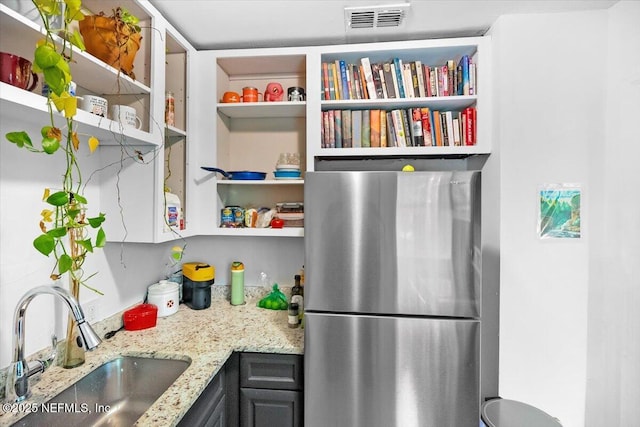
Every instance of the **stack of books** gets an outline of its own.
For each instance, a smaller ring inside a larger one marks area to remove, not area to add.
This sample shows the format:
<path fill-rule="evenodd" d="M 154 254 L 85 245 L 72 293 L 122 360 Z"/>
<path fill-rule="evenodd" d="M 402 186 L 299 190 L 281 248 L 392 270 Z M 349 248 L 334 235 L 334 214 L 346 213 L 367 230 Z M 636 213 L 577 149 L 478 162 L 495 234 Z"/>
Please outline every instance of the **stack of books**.
<path fill-rule="evenodd" d="M 379 109 L 349 110 L 350 109 L 322 111 L 322 117 L 321 138 L 322 148 L 390 147 L 453 146 L 471 146 L 476 145 L 476 107 L 468 107 L 460 111 L 446 111 L 432 110 L 427 107 L 416 107 L 414 108 L 385 110 Z"/>
<path fill-rule="evenodd" d="M 385 62 L 372 63 L 368 57 L 361 58 L 358 64 L 348 63 L 343 60 L 322 63 L 322 92 L 323 100 L 350 100 L 373 99 L 437 97 L 473 95 L 477 94 L 476 65 L 468 55 L 464 55 L 456 60 L 447 60 L 446 64 L 430 65 L 424 64 L 420 61 L 404 61 L 397 57 Z"/>

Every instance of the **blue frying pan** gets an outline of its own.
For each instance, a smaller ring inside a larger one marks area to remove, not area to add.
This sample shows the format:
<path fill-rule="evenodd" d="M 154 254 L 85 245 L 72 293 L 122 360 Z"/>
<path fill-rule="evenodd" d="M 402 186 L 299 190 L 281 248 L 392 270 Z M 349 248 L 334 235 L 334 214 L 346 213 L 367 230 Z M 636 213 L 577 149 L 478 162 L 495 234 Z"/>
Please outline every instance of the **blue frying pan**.
<path fill-rule="evenodd" d="M 204 167 L 203 165 L 202 169 L 208 171 L 221 173 L 225 178 L 232 180 L 264 180 L 266 177 L 266 172 L 246 171 L 225 171 L 221 169 L 212 167 Z"/>

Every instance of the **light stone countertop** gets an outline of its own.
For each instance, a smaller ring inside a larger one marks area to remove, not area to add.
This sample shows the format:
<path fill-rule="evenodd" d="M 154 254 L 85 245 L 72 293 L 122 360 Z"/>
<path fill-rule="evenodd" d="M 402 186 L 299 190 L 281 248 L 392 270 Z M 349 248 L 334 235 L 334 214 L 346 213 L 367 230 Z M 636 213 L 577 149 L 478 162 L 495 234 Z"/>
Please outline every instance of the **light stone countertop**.
<path fill-rule="evenodd" d="M 139 331 L 120 331 L 113 338 L 106 340 L 94 351 L 86 353 L 86 361 L 82 366 L 72 369 L 65 369 L 54 365 L 37 379 L 29 381 L 32 395 L 26 402 L 33 403 L 46 402 L 85 375 L 104 363 L 122 355 L 186 359 L 191 360 L 191 364 L 134 425 L 139 426 L 167 427 L 176 425 L 223 365 L 233 351 L 303 354 L 303 328 L 292 329 L 287 327 L 287 310 L 276 311 L 257 308 L 258 296 L 248 296 L 245 305 L 233 307 L 225 297 L 214 292 L 210 308 L 202 310 L 193 310 L 181 303 L 177 314 L 158 319 L 156 327 Z M 121 313 L 95 325 L 94 329 L 103 338 L 105 331 L 118 328 L 121 323 Z M 8 413 L 0 410 L 0 426 L 10 425 L 25 416 L 26 412 Z"/>

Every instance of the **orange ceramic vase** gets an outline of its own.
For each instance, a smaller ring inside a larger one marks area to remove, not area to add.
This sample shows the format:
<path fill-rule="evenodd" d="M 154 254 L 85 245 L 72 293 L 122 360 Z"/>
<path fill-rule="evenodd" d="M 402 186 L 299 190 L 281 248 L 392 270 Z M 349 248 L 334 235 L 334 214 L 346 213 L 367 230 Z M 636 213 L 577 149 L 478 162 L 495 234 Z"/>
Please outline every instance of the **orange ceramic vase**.
<path fill-rule="evenodd" d="M 133 63 L 136 55 L 139 48 L 142 37 L 140 33 L 132 33 L 126 25 L 122 24 L 118 24 L 116 20 L 110 17 L 96 15 L 92 16 L 86 16 L 83 20 L 79 21 L 79 29 L 84 41 L 87 52 L 95 56 L 115 68 L 119 69 L 130 77 L 135 78 L 133 71 Z"/>

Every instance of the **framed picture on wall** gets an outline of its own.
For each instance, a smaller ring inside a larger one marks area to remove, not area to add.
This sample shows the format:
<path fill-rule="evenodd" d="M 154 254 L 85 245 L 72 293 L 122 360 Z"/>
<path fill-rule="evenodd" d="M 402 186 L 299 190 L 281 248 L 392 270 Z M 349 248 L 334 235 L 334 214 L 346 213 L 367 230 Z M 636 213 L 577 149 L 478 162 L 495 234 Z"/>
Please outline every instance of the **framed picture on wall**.
<path fill-rule="evenodd" d="M 582 190 L 580 186 L 575 184 L 548 184 L 540 187 L 539 194 L 538 234 L 541 239 L 577 239 L 581 238 L 582 229 L 581 226 L 581 202 Z"/>

